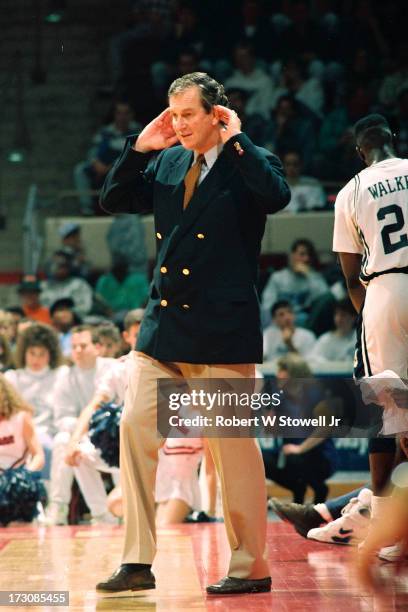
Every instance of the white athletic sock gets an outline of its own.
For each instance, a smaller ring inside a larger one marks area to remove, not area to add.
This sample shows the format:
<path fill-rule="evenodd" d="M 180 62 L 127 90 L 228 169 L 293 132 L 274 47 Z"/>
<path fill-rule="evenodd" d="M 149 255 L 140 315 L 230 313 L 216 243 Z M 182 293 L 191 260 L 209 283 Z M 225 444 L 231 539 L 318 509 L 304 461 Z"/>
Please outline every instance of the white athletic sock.
<path fill-rule="evenodd" d="M 325 503 L 319 503 L 314 505 L 314 510 L 318 512 L 326 522 L 330 522 L 334 520 L 330 512 Z"/>

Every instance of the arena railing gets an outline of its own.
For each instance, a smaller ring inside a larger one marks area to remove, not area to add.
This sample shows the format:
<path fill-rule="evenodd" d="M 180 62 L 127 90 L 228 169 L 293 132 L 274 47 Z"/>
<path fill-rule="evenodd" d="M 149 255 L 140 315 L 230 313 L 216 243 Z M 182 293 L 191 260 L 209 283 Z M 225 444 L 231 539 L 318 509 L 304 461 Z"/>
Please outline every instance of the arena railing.
<path fill-rule="evenodd" d="M 29 189 L 26 204 L 23 220 L 23 266 L 24 274 L 36 274 L 38 270 L 43 244 L 44 241 L 39 228 L 39 218 L 38 189 L 36 184 L 32 184 Z"/>
<path fill-rule="evenodd" d="M 55 192 L 48 192 L 41 190 L 41 202 L 39 202 L 37 188 L 31 185 L 27 201 L 24 221 L 24 268 L 36 274 L 44 249 L 48 251 L 51 244 L 46 239 L 47 235 L 44 226 L 44 218 L 59 220 L 67 216 L 71 221 L 74 216 L 85 228 L 92 224 L 93 217 L 80 217 L 78 199 L 82 193 L 74 189 L 66 189 Z M 322 253 L 331 250 L 331 240 L 329 236 L 331 229 L 333 207 L 324 210 L 305 213 L 287 213 L 283 212 L 269 217 L 261 252 L 265 254 L 274 252 L 283 253 L 287 252 L 288 240 L 301 236 L 306 238 L 317 239 L 317 248 Z M 149 235 L 153 222 L 151 218 L 145 218 L 146 241 L 149 257 L 154 257 L 155 246 L 153 233 L 151 241 Z M 343 185 L 337 182 L 323 182 L 324 187 L 328 193 L 335 194 Z M 82 192 L 87 195 L 98 197 L 98 191 L 93 190 Z M 101 262 L 100 245 L 97 245 L 98 262 Z M 100 222 L 104 217 L 96 217 Z"/>

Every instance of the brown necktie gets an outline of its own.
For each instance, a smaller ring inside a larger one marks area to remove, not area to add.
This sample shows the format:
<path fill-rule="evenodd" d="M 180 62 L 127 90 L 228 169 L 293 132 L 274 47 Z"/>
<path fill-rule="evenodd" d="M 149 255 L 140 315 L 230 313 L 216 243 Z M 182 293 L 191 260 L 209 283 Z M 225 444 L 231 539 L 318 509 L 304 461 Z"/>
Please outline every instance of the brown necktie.
<path fill-rule="evenodd" d="M 185 189 L 183 204 L 183 209 L 186 209 L 192 197 L 197 185 L 201 172 L 202 165 L 205 161 L 204 155 L 200 154 L 197 158 L 195 162 L 190 168 L 186 174 L 184 179 Z"/>

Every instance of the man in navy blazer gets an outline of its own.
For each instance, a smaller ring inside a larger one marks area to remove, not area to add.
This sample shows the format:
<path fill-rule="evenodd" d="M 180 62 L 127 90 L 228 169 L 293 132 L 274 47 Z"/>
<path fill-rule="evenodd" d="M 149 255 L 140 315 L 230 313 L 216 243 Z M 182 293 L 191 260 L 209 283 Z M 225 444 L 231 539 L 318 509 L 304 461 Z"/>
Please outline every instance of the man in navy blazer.
<path fill-rule="evenodd" d="M 262 338 L 257 290 L 258 258 L 267 215 L 278 211 L 288 204 L 290 196 L 279 159 L 266 150 L 255 146 L 241 130 L 239 116 L 228 108 L 223 86 L 204 73 L 192 73 L 175 80 L 169 88 L 169 106 L 136 137 L 129 137 L 122 154 L 109 173 L 102 191 L 101 204 L 105 210 L 114 213 L 154 213 L 157 248 L 157 263 L 154 271 L 149 300 L 138 338 L 121 425 L 121 479 L 124 497 L 125 541 L 122 565 L 108 580 L 97 585 L 98 592 L 108 594 L 154 588 L 155 583 L 151 568 L 156 548 L 153 491 L 159 442 L 157 435 L 157 379 L 207 379 L 255 378 L 255 363 L 262 362 Z M 206 588 L 209 595 L 270 591 L 271 580 L 266 558 L 266 499 L 264 471 L 261 457 L 254 439 L 213 437 L 209 442 L 221 483 L 225 523 L 231 551 L 231 559 L 227 577 Z"/>

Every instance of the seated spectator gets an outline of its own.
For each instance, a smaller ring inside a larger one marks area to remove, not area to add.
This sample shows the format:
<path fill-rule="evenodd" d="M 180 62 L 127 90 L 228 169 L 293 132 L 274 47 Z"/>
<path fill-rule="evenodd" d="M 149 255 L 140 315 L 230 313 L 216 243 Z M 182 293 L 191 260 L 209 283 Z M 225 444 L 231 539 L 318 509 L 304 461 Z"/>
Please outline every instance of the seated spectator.
<path fill-rule="evenodd" d="M 38 514 L 38 504 L 46 498 L 46 492 L 43 483 L 38 477 L 44 463 L 44 452 L 38 439 L 31 415 L 31 409 L 5 378 L 3 374 L 0 374 L 0 503 L 1 510 L 0 517 L 0 526 L 14 526 L 25 522 L 30 523 Z"/>
<path fill-rule="evenodd" d="M 147 252 L 146 248 L 144 227 L 139 215 L 135 214 L 117 214 L 114 218 L 108 230 L 106 238 L 112 261 L 120 260 L 128 263 L 130 273 L 147 274 Z"/>
<path fill-rule="evenodd" d="M 74 169 L 74 181 L 76 189 L 80 192 L 79 199 L 81 214 L 88 216 L 94 214 L 94 197 L 86 192 L 92 190 L 98 190 L 102 185 L 106 175 L 123 148 L 127 136 L 141 129 L 141 125 L 133 121 L 133 115 L 130 105 L 125 102 L 116 102 L 114 108 L 114 118 L 113 123 L 102 127 L 93 138 L 92 146 L 88 153 L 87 160 L 76 165 Z"/>
<path fill-rule="evenodd" d="M 303 104 L 318 117 L 322 116 L 324 108 L 325 100 L 323 88 L 319 79 L 315 77 L 308 77 L 304 66 L 296 59 L 290 59 L 282 66 L 281 79 L 280 83 L 275 92 L 275 98 L 276 102 L 282 95 L 290 95 Z"/>
<path fill-rule="evenodd" d="M 49 309 L 46 307 L 41 305 L 39 298 L 41 291 L 41 285 L 39 280 L 33 275 L 27 275 L 23 277 L 18 289 L 21 303 L 24 314 L 26 318 L 47 324 L 51 324 L 51 319 Z"/>
<path fill-rule="evenodd" d="M 5 373 L 6 378 L 34 410 L 33 419 L 40 442 L 44 449 L 46 458 L 46 463 L 42 473 L 44 479 L 49 480 L 50 476 L 51 450 L 56 431 L 54 423 L 54 398 L 59 376 L 66 370 L 66 366 L 61 366 L 61 353 L 56 333 L 47 325 L 36 323 L 26 329 L 19 337 L 15 356 L 17 369 Z"/>
<path fill-rule="evenodd" d="M 265 146 L 273 152 L 293 150 L 302 151 L 303 159 L 305 165 L 307 169 L 311 162 L 316 149 L 316 129 L 312 119 L 303 112 L 301 104 L 288 94 L 280 97 L 267 125 L 265 136 Z"/>
<path fill-rule="evenodd" d="M 256 60 L 251 45 L 247 44 L 238 44 L 234 50 L 234 63 L 235 69 L 232 75 L 225 81 L 225 89 L 241 89 L 248 92 L 249 97 L 246 108 L 247 115 L 258 114 L 268 119 L 270 111 L 273 106 L 274 96 L 273 82 L 264 69 L 256 66 Z"/>
<path fill-rule="evenodd" d="M 121 347 L 121 338 L 119 330 L 114 324 L 110 323 L 98 325 L 94 332 L 95 344 L 97 348 L 98 354 L 101 357 L 117 358 L 119 355 Z"/>
<path fill-rule="evenodd" d="M 74 222 L 65 222 L 59 227 L 58 232 L 61 239 L 61 249 L 71 256 L 73 267 L 73 274 L 86 279 L 89 275 L 89 264 L 86 259 L 85 250 L 81 240 L 81 224 Z"/>
<path fill-rule="evenodd" d="M 92 399 L 82 411 L 77 421 L 66 450 L 65 461 L 68 465 L 72 466 L 80 488 L 93 516 L 101 516 L 110 521 L 107 504 L 107 497 L 101 479 L 100 472 L 106 472 L 111 473 L 117 483 L 118 469 L 113 466 L 107 465 L 99 450 L 94 447 L 87 434 L 90 420 L 95 411 L 104 403 L 109 403 L 117 405 L 122 405 L 124 401 L 128 371 L 132 350 L 114 363 L 116 367 L 112 368 L 100 378 Z M 125 316 L 123 337 L 128 349 L 135 347 L 137 336 L 144 311 L 139 309 L 130 312 Z M 89 491 L 87 485 L 89 472 L 98 484 L 96 489 Z M 98 333 L 96 329 L 96 340 Z"/>
<path fill-rule="evenodd" d="M 96 393 L 104 397 L 104 401 L 117 403 L 118 404 L 123 404 L 125 395 L 128 368 L 136 342 L 144 312 L 144 309 L 136 309 L 128 312 L 124 320 L 124 329 L 122 336 L 125 346 L 125 355 L 115 361 L 115 367 L 108 372 L 99 383 L 97 388 Z"/>
<path fill-rule="evenodd" d="M 50 310 L 52 321 L 52 325 L 58 334 L 61 350 L 64 357 L 69 357 L 71 354 L 71 344 L 72 328 L 81 322 L 74 310 L 74 301 L 70 298 L 63 298 L 58 300 L 57 300 L 51 305 Z"/>
<path fill-rule="evenodd" d="M 10 369 L 14 367 L 14 361 L 12 352 L 8 341 L 6 337 L 3 333 L 0 333 L 0 373 L 3 373 Z"/>
<path fill-rule="evenodd" d="M 357 314 L 350 300 L 345 299 L 336 303 L 334 310 L 334 318 L 335 330 L 327 332 L 318 338 L 309 356 L 312 363 L 317 364 L 326 364 L 334 361 L 343 362 L 349 362 L 352 366 L 355 351 L 356 339 L 355 325 Z"/>
<path fill-rule="evenodd" d="M 83 325 L 72 329 L 72 349 L 71 358 L 74 365 L 66 370 L 61 377 L 54 398 L 54 422 L 58 432 L 54 439 L 52 454 L 50 498 L 50 505 L 48 509 L 46 521 L 49 524 L 67 524 L 68 506 L 70 500 L 73 477 L 73 469 L 64 462 L 72 431 L 76 428 L 77 419 L 81 412 L 90 402 L 102 378 L 115 367 L 115 360 L 98 356 L 97 348 L 95 344 L 94 329 L 89 326 Z"/>
<path fill-rule="evenodd" d="M 292 244 L 288 267 L 272 273 L 262 293 L 262 310 L 269 313 L 271 308 L 277 301 L 286 300 L 290 302 L 293 307 L 297 324 L 306 325 L 314 309 L 320 306 L 326 306 L 326 302 L 322 300 L 323 296 L 330 294 L 330 299 L 334 304 L 334 299 L 331 295 L 327 284 L 322 274 L 317 271 L 318 259 L 316 251 L 312 242 L 306 239 L 298 239 Z M 323 330 L 332 329 L 332 311 L 325 316 L 325 322 L 328 326 Z"/>
<path fill-rule="evenodd" d="M 326 195 L 320 182 L 316 179 L 312 177 L 302 175 L 303 164 L 301 155 L 296 151 L 289 151 L 284 154 L 282 159 L 287 182 L 290 187 L 291 193 L 291 199 L 289 205 L 285 208 L 285 212 L 304 212 L 324 208 L 326 203 Z"/>
<path fill-rule="evenodd" d="M 78 316 L 82 317 L 86 315 L 91 311 L 92 305 L 93 294 L 91 286 L 83 279 L 73 276 L 73 262 L 72 257 L 62 250 L 58 250 L 53 255 L 49 279 L 42 282 L 42 290 L 40 298 L 43 305 L 49 307 L 58 300 L 64 298 L 69 298 L 73 299 L 75 312 Z"/>
<path fill-rule="evenodd" d="M 123 322 L 122 343 L 122 347 L 121 351 L 123 355 L 124 355 L 135 349 L 136 344 L 136 340 L 140 327 L 144 314 L 144 309 L 140 308 L 129 311 L 126 315 Z"/>
<path fill-rule="evenodd" d="M 311 331 L 296 326 L 295 321 L 295 316 L 292 306 L 288 301 L 282 300 L 275 303 L 271 309 L 272 319 L 272 324 L 264 330 L 264 360 L 271 361 L 289 353 L 298 353 L 305 358 L 312 350 L 316 340 L 315 335 Z"/>
<path fill-rule="evenodd" d="M 144 306 L 148 295 L 148 282 L 145 274 L 129 272 L 129 267 L 127 262 L 120 258 L 113 261 L 111 272 L 101 275 L 97 281 L 95 290 L 106 302 L 115 313 L 126 311 Z"/>
<path fill-rule="evenodd" d="M 253 143 L 259 146 L 264 146 L 265 132 L 267 124 L 266 120 L 259 114 L 248 115 L 246 109 L 248 99 L 249 95 L 247 91 L 238 88 L 234 88 L 226 91 L 229 102 L 229 107 L 236 111 L 241 121 L 242 131 L 249 136 Z"/>
<path fill-rule="evenodd" d="M 313 164 L 313 175 L 323 180 L 348 180 L 363 169 L 364 165 L 355 152 L 355 142 L 352 127 L 356 120 L 369 112 L 369 104 L 364 86 L 356 86 L 347 92 L 345 104 L 335 108 L 324 117 L 320 130 L 318 152 Z"/>
<path fill-rule="evenodd" d="M 304 432 L 299 427 L 299 437 L 296 437 L 296 429 L 293 430 L 293 436 L 283 439 L 282 451 L 280 455 L 263 451 L 266 477 L 293 492 L 293 502 L 303 504 L 306 489 L 308 485 L 314 490 L 314 504 L 322 503 L 327 499 L 328 488 L 325 482 L 336 470 L 336 450 L 332 439 L 327 438 L 327 432 L 316 429 L 310 430 L 308 437 L 304 437 Z M 304 379 L 312 378 L 311 372 L 306 362 L 300 356 L 291 354 L 281 358 L 278 363 L 277 379 L 285 394 L 285 414 L 289 413 L 294 417 L 316 417 L 318 406 L 322 399 L 318 386 L 314 386 L 311 380 L 310 388 Z M 303 384 L 298 384 L 301 378 Z"/>
<path fill-rule="evenodd" d="M 14 323 L 14 338 L 13 342 L 15 343 L 17 336 L 18 325 L 23 318 L 26 318 L 24 311 L 21 307 L 22 306 L 10 306 L 5 309 L 5 312 L 10 313 L 12 316 Z"/>

